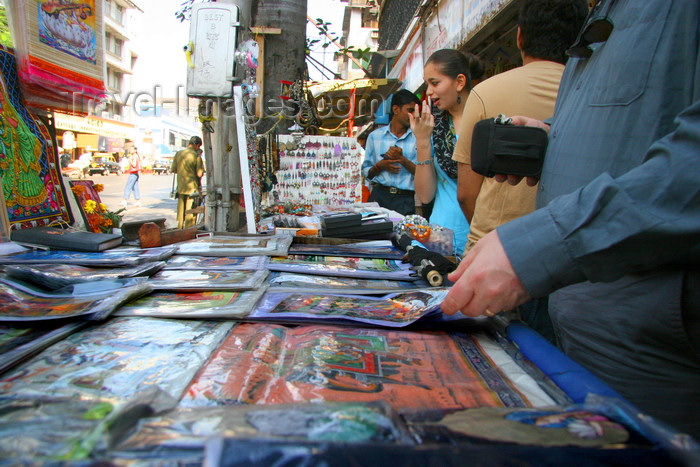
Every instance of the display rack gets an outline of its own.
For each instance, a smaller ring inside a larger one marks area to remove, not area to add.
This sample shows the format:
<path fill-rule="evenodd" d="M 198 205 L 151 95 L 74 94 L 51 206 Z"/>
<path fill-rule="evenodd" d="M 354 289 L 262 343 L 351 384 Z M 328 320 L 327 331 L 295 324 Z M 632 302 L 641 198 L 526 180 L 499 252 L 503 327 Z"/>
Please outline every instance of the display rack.
<path fill-rule="evenodd" d="M 352 204 L 361 201 L 361 167 L 362 159 L 361 148 L 354 138 L 323 136 L 308 136 L 298 139 L 290 135 L 280 135 L 279 140 L 279 168 L 276 172 L 277 183 L 272 190 L 273 196 L 268 197 L 269 202 L 297 202 L 305 204 L 334 205 Z"/>

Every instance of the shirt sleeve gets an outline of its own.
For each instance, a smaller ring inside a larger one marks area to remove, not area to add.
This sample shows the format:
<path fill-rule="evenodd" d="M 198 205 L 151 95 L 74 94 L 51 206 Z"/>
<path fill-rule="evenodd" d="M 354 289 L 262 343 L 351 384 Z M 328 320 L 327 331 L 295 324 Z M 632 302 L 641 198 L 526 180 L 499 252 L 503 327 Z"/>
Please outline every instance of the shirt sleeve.
<path fill-rule="evenodd" d="M 370 133 L 368 136 L 365 147 L 365 157 L 361 168 L 362 174 L 366 179 L 370 179 L 369 174 L 370 169 L 374 166 L 377 160 L 377 143 L 375 142 L 376 136 L 374 133 Z"/>
<path fill-rule="evenodd" d="M 203 173 L 204 173 L 204 164 L 201 156 L 197 155 L 196 158 L 197 159 L 196 166 L 196 174 L 194 175 L 200 176 L 198 175 L 200 171 Z"/>
<path fill-rule="evenodd" d="M 471 165 L 471 149 L 472 137 L 474 126 L 477 122 L 485 118 L 485 108 L 484 103 L 478 93 L 478 85 L 470 93 L 466 102 L 461 124 L 458 134 L 457 143 L 452 158 L 459 163 L 463 163 Z"/>
<path fill-rule="evenodd" d="M 556 198 L 545 207 L 497 228 L 499 236 L 510 262 L 531 296 L 540 297 L 562 287 L 587 280 L 593 282 L 611 282 L 626 274 L 644 271 L 670 263 L 697 264 L 700 258 L 700 99 L 677 116 L 675 130 L 652 145 L 640 165 L 616 179 L 605 173 L 572 193 Z"/>

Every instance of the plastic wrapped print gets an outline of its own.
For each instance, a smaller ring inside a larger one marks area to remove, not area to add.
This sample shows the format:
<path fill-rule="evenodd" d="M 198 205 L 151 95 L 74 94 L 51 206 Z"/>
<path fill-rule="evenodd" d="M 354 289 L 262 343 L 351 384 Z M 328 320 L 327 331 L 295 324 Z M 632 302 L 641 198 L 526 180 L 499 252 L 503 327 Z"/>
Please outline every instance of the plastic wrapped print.
<path fill-rule="evenodd" d="M 55 291 L 48 291 L 33 284 L 5 277 L 0 274 L 0 322 L 31 322 L 72 318 L 78 318 L 96 321 L 104 319 L 123 304 L 152 292 L 152 287 L 139 279 L 116 279 L 112 281 L 93 282 L 87 287 L 76 285 Z"/>
<path fill-rule="evenodd" d="M 342 295 L 290 293 L 267 293 L 249 316 L 250 319 L 299 323 L 323 320 L 358 322 L 389 327 L 404 327 L 432 313 L 439 313 L 439 307 L 447 293 L 448 289 L 440 288 L 391 294 L 381 297 Z"/>
<path fill-rule="evenodd" d="M 119 453 L 143 456 L 147 452 L 157 449 L 161 454 L 167 451 L 173 453 L 203 449 L 207 439 L 218 436 L 275 440 L 321 441 L 330 442 L 336 441 L 345 443 L 372 442 L 387 444 L 406 444 L 411 442 L 408 431 L 398 416 L 389 405 L 381 402 L 367 403 L 350 402 L 346 403 L 285 404 L 266 406 L 231 406 L 179 408 L 140 421 L 137 429 L 115 448 Z"/>
<path fill-rule="evenodd" d="M 3 375 L 0 381 L 0 393 L 24 398 L 77 397 L 87 400 L 108 402 L 114 405 L 123 404 L 156 387 L 174 399 L 178 399 L 195 374 L 221 342 L 233 325 L 229 323 L 154 319 L 144 318 L 119 318 L 99 326 L 76 333 L 48 348 L 21 366 Z"/>
<path fill-rule="evenodd" d="M 413 332 L 373 329 L 343 328 L 327 326 L 301 326 L 292 328 L 269 324 L 242 324 L 236 327 L 189 388 L 181 402 L 181 406 L 206 406 L 236 404 L 280 404 L 298 402 L 386 401 L 398 412 L 456 409 L 472 407 L 526 407 L 532 405 L 492 363 L 473 336 L 431 332 Z"/>

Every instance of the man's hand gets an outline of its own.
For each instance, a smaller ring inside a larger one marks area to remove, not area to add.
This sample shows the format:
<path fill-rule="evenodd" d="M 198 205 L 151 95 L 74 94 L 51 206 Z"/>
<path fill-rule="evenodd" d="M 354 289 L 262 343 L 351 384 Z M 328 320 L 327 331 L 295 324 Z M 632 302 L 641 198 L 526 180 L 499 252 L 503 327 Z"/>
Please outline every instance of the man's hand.
<path fill-rule="evenodd" d="M 402 149 L 400 147 L 396 146 L 391 146 L 386 152 L 385 154 L 386 158 L 392 160 L 399 161 L 404 158 Z"/>
<path fill-rule="evenodd" d="M 459 311 L 468 316 L 490 315 L 505 310 L 510 310 L 527 301 L 531 298 L 516 274 L 506 255 L 496 231 L 494 230 L 485 236 L 472 248 L 456 270 L 448 276 L 449 280 L 455 282 L 442 304 L 441 308 L 444 313 L 451 315 Z"/>
<path fill-rule="evenodd" d="M 512 122 L 514 125 L 525 126 L 537 127 L 543 129 L 548 133 L 549 133 L 550 126 L 542 121 L 533 118 L 522 116 L 514 116 L 510 118 L 512 118 Z"/>
<path fill-rule="evenodd" d="M 533 118 L 521 116 L 512 116 L 512 123 L 515 125 L 536 127 L 544 129 L 548 134 L 551 126 L 541 121 Z M 507 181 L 511 185 L 517 185 L 524 178 L 520 176 L 501 174 L 496 174 L 493 178 L 496 182 L 502 183 Z M 528 186 L 535 186 L 538 182 L 538 178 L 534 177 L 527 177 L 526 182 Z"/>
<path fill-rule="evenodd" d="M 401 169 L 401 164 L 395 160 L 387 159 L 382 159 L 376 163 L 375 166 L 382 171 L 387 171 L 394 174 L 399 173 Z"/>
<path fill-rule="evenodd" d="M 391 146 L 385 154 L 386 158 L 394 162 L 397 162 L 408 170 L 413 174 L 415 170 L 414 164 L 404 156 L 401 148 L 397 146 Z"/>

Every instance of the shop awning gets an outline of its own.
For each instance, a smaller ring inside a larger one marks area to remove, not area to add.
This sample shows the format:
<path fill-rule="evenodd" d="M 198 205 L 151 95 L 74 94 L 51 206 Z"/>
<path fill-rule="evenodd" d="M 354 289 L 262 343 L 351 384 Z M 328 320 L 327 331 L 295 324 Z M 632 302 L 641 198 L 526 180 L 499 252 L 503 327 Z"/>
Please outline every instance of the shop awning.
<path fill-rule="evenodd" d="M 84 117 L 80 117 L 63 114 L 58 112 L 54 112 L 54 120 L 56 129 L 61 130 L 68 130 L 77 133 L 85 133 L 116 138 L 133 139 L 136 132 L 135 125 L 119 121 L 92 116 Z"/>
<path fill-rule="evenodd" d="M 315 100 L 315 107 L 318 117 L 321 121 L 320 131 L 330 132 L 341 129 L 344 125 L 350 122 L 355 126 L 361 126 L 369 122 L 377 110 L 388 97 L 401 87 L 401 82 L 396 79 L 374 79 L 367 78 L 351 80 L 339 80 L 309 85 L 308 89 Z"/>

